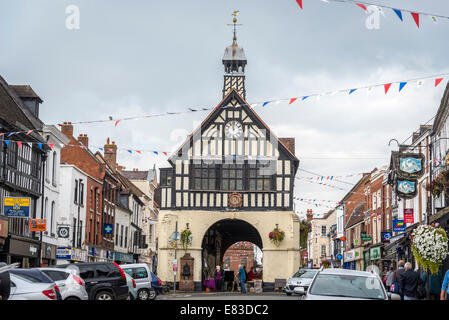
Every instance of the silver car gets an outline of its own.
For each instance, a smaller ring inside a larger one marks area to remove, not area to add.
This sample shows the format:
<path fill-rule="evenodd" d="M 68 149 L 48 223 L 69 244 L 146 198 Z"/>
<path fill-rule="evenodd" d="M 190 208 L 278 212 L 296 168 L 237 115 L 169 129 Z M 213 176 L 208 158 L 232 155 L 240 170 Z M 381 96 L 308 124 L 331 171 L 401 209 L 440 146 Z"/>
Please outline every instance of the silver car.
<path fill-rule="evenodd" d="M 143 263 L 139 263 L 137 264 L 126 264 L 120 265 L 124 272 L 131 276 L 135 280 L 137 288 L 137 300 L 150 300 L 155 298 L 155 291 L 152 287 L 152 278 L 151 273 L 147 264 Z"/>
<path fill-rule="evenodd" d="M 391 299 L 395 300 L 398 298 L 392 296 L 386 292 L 385 288 L 381 280 L 377 274 L 369 272 L 343 269 L 323 269 L 317 272 L 306 294 L 302 287 L 295 288 L 295 293 L 304 294 L 303 300 L 387 300 Z"/>
<path fill-rule="evenodd" d="M 10 286 L 11 284 L 10 295 L 8 300 L 57 300 L 55 285 L 54 283 L 50 283 L 38 282 L 37 280 L 30 277 L 27 277 L 10 273 Z"/>
<path fill-rule="evenodd" d="M 62 296 L 62 300 L 88 300 L 88 294 L 86 290 L 84 280 L 77 275 L 75 270 L 71 269 L 67 269 L 53 268 L 48 267 L 44 268 L 35 268 L 41 271 L 54 281 L 59 288 Z"/>
<path fill-rule="evenodd" d="M 138 296 L 137 288 L 135 280 L 127 273 L 125 271 L 125 274 L 129 291 L 129 300 L 137 300 Z"/>
<path fill-rule="evenodd" d="M 294 289 L 298 287 L 303 287 L 305 292 L 307 291 L 309 286 L 318 270 L 319 269 L 301 269 L 295 273 L 291 278 L 289 278 L 285 287 L 285 293 L 288 295 L 292 295 L 290 294 L 295 293 Z"/>

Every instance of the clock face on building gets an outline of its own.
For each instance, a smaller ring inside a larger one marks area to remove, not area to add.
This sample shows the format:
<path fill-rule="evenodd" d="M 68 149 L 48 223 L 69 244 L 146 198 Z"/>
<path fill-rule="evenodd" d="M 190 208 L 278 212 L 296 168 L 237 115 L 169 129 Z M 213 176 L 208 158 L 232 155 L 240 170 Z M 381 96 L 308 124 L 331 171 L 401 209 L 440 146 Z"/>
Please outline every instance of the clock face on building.
<path fill-rule="evenodd" d="M 233 120 L 227 123 L 225 127 L 225 133 L 228 138 L 239 138 L 243 133 L 243 127 L 241 123 L 237 121 Z"/>
<path fill-rule="evenodd" d="M 232 193 L 231 195 L 230 193 L 228 200 L 228 204 L 230 207 L 237 208 L 242 206 L 242 195 L 238 193 Z"/>

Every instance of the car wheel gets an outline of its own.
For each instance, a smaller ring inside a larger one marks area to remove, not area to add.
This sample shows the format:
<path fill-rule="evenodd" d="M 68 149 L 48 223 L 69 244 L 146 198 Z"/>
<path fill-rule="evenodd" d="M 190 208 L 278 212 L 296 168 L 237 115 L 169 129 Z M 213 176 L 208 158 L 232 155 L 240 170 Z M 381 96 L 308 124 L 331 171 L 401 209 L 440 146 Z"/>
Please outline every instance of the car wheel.
<path fill-rule="evenodd" d="M 156 298 L 157 294 L 156 290 L 151 290 L 149 294 L 148 300 L 149 299 L 150 300 L 154 300 Z"/>
<path fill-rule="evenodd" d="M 144 289 L 140 289 L 142 290 L 139 290 L 138 295 L 138 300 L 147 300 L 149 299 L 149 295 L 148 290 Z"/>
<path fill-rule="evenodd" d="M 98 293 L 97 293 L 95 297 L 95 300 L 114 300 L 114 297 L 110 292 L 106 291 L 102 291 Z"/>

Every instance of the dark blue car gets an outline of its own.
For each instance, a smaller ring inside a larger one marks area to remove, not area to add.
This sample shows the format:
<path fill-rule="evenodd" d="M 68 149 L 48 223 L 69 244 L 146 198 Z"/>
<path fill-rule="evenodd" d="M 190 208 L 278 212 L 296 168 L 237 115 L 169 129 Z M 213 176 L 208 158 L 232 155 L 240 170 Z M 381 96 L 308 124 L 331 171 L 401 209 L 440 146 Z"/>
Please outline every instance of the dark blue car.
<path fill-rule="evenodd" d="M 157 294 L 162 294 L 163 292 L 163 288 L 161 282 L 161 281 L 154 273 L 150 271 L 152 279 L 152 286 Z"/>

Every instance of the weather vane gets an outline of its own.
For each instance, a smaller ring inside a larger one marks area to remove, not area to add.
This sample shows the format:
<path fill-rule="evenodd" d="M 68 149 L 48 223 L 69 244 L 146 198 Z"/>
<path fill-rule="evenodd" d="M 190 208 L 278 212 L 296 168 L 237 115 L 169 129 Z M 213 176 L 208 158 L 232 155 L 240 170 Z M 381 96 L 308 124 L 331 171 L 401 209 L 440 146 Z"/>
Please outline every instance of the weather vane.
<path fill-rule="evenodd" d="M 236 40 L 236 27 L 238 26 L 242 26 L 242 24 L 237 24 L 237 16 L 239 15 L 239 11 L 237 10 L 233 12 L 232 15 L 234 17 L 233 20 L 233 24 L 228 24 L 228 26 L 233 26 L 234 28 L 234 40 Z"/>

